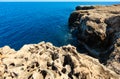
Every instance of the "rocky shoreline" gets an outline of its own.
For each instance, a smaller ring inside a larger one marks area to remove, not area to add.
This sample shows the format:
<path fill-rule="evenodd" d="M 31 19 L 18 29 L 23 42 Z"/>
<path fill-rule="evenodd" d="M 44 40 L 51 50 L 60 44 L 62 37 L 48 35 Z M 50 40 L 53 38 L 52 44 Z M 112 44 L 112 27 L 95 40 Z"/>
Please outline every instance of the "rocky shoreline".
<path fill-rule="evenodd" d="M 82 6 L 77 6 L 75 11 L 70 15 L 69 22 L 70 29 L 74 35 L 77 39 L 79 43 L 83 45 L 91 56 L 84 54 L 82 54 L 76 50 L 76 47 L 69 45 L 60 47 L 56 47 L 54 46 L 50 43 L 41 42 L 38 44 L 34 44 L 24 45 L 20 50 L 16 51 L 8 46 L 7 46 L 0 48 L 0 79 L 120 79 L 120 5 L 114 5 L 112 6 L 88 6 L 80 7 Z"/>
<path fill-rule="evenodd" d="M 81 54 L 77 52 L 75 47 L 70 45 L 65 46 L 61 47 L 56 47 L 49 43 L 42 42 L 38 44 L 25 45 L 18 51 L 16 51 L 7 46 L 0 48 L 0 79 L 119 79 L 120 77 L 120 76 L 113 71 L 107 68 L 101 64 L 99 62 L 97 59 L 91 57 L 84 54 Z"/>
<path fill-rule="evenodd" d="M 83 45 L 89 52 L 88 53 L 92 56 L 98 58 L 100 62 L 105 64 L 108 67 L 113 70 L 118 74 L 120 75 L 120 5 L 114 5 L 110 6 L 86 6 L 80 7 L 82 6 L 77 6 L 75 11 L 72 13 L 71 14 L 69 18 L 69 24 L 70 30 L 72 30 L 72 34 L 73 32 L 75 36 L 76 34 L 76 37 L 79 43 Z"/>

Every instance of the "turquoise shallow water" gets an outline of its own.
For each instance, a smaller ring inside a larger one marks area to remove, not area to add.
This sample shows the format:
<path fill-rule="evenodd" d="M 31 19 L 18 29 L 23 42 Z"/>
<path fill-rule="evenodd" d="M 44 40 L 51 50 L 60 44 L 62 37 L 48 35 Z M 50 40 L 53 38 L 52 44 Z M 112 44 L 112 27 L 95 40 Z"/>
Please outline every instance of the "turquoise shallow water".
<path fill-rule="evenodd" d="M 82 2 L 48 2 L 44 3 L 40 2 L 18 2 L 20 3 L 14 2 L 8 2 L 2 3 L 1 1 L 0 6 L 0 47 L 2 47 L 6 45 L 8 45 L 13 48 L 17 50 L 21 48 L 24 44 L 38 43 L 42 41 L 50 42 L 54 44 L 53 45 L 57 46 L 61 46 L 69 44 L 74 44 L 74 41 L 70 33 L 69 34 L 68 23 L 68 19 L 71 12 L 74 11 L 75 7 L 78 5 L 107 5 L 118 4 L 119 2 L 99 2 L 86 2 L 88 3 Z"/>

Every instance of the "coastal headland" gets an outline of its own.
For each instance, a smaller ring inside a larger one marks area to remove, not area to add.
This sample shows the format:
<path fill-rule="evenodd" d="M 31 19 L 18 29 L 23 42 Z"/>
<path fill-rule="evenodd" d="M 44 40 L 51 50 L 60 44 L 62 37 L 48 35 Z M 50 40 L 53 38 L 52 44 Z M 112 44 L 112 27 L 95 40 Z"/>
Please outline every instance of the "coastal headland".
<path fill-rule="evenodd" d="M 118 4 L 119 5 L 105 6 L 77 6 L 75 11 L 71 13 L 70 17 L 69 18 L 69 25 L 70 31 L 71 29 L 73 34 L 74 32 L 74 36 L 76 36 L 78 42 L 84 46 L 90 55 L 98 59 L 99 59 L 99 61 L 108 67 L 113 70 L 117 73 L 120 74 L 120 5 Z"/>
<path fill-rule="evenodd" d="M 56 47 L 50 43 L 41 42 L 37 44 L 32 44 L 24 45 L 20 50 L 16 51 L 8 46 L 3 46 L 5 47 L 0 48 L 0 79 L 120 79 L 120 5 L 114 5 L 110 6 L 77 6 L 75 11 L 71 13 L 71 14 L 69 18 L 69 27 L 72 33 L 76 35 L 77 41 L 85 47 L 89 54 L 90 55 L 82 54 L 76 50 L 76 47 L 69 45 L 60 47 Z"/>

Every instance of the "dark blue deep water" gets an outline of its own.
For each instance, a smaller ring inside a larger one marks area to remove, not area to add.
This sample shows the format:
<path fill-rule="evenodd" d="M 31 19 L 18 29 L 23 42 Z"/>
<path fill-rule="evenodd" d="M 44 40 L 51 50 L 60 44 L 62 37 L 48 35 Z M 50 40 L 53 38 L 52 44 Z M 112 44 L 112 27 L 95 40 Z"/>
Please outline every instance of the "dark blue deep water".
<path fill-rule="evenodd" d="M 18 2 L 20 3 L 14 2 L 8 2 L 2 3 L 1 1 L 0 6 L 0 47 L 2 47 L 6 45 L 8 45 L 13 48 L 17 50 L 21 48 L 24 44 L 37 43 L 44 41 L 53 43 L 53 45 L 58 46 L 66 45 L 70 43 L 74 42 L 70 33 L 69 34 L 68 25 L 68 19 L 71 12 L 74 11 L 75 7 L 78 5 L 109 5 L 119 3 L 117 2 L 110 2 L 112 3 L 104 2 L 99 3 L 93 2 L 88 3 L 82 2 L 48 2 L 44 3 L 36 2 Z"/>

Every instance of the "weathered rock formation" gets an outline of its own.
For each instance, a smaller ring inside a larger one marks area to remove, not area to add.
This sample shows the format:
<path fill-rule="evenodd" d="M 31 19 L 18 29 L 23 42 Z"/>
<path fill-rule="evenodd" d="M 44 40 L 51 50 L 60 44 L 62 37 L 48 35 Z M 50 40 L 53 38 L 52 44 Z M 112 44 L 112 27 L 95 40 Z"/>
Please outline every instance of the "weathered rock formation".
<path fill-rule="evenodd" d="M 107 68 L 98 62 L 98 60 L 96 59 L 83 54 L 78 53 L 76 50 L 76 48 L 70 45 L 61 47 L 56 47 L 51 44 L 52 43 L 46 43 L 42 42 L 38 44 L 25 45 L 18 51 L 16 51 L 12 49 L 7 46 L 0 48 L 0 79 L 120 79 L 120 76 L 118 75 L 113 71 Z"/>
<path fill-rule="evenodd" d="M 114 49 L 111 54 L 110 54 L 108 59 L 107 62 L 106 66 L 114 71 L 118 74 L 120 75 L 120 38 L 116 40 L 116 44 L 114 45 Z"/>
<path fill-rule="evenodd" d="M 120 37 L 120 5 L 115 5 L 111 6 L 91 6 L 83 7 L 77 6 L 75 11 L 70 15 L 69 22 L 70 29 L 74 30 L 73 31 L 77 30 L 76 35 L 77 38 L 79 43 L 83 44 L 86 49 L 88 50 L 91 55 L 98 58 L 113 70 L 117 71 L 115 72 L 119 74 L 120 74 L 120 39 L 119 41 Z"/>

